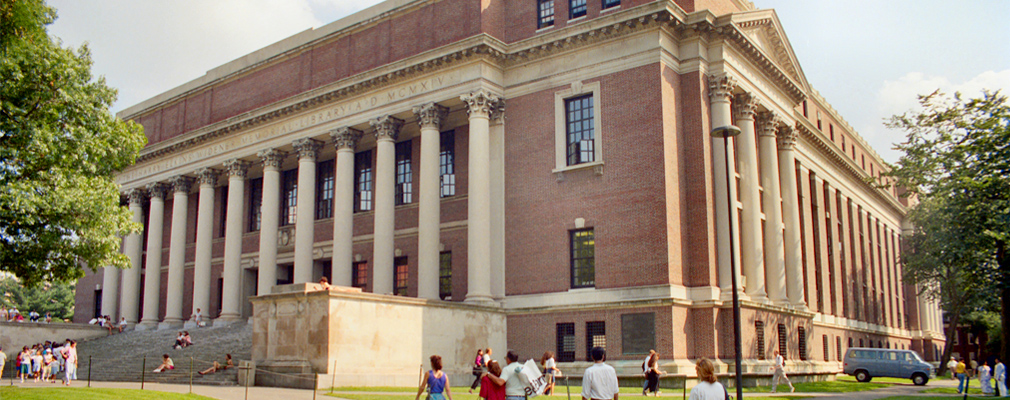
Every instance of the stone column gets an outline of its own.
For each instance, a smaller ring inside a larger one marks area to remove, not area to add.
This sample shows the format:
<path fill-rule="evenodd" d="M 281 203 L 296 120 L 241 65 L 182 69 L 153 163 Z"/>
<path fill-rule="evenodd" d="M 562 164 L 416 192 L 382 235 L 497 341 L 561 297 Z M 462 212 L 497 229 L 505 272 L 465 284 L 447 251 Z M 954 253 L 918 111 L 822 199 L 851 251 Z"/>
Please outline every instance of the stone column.
<path fill-rule="evenodd" d="M 765 261 L 765 275 L 769 299 L 774 305 L 785 306 L 789 305 L 787 291 L 782 211 L 780 192 L 780 176 L 777 152 L 776 134 L 782 121 L 779 117 L 770 112 L 760 113 L 758 120 L 758 127 L 761 169 L 761 180 L 763 188 L 763 199 L 765 214 L 764 237 Z"/>
<path fill-rule="evenodd" d="M 739 255 L 739 240 L 735 237 L 731 237 L 730 221 L 738 221 L 737 197 L 735 184 L 726 185 L 728 175 L 731 182 L 735 181 L 734 176 L 735 154 L 732 142 L 736 138 L 726 139 L 712 137 L 713 170 L 714 174 L 713 184 L 715 195 L 715 209 L 716 231 L 718 274 L 722 300 L 729 300 L 732 296 L 731 273 L 737 273 L 737 283 L 743 283 L 739 269 L 732 266 L 731 251 Z M 711 127 L 715 128 L 732 125 L 731 98 L 737 82 L 728 75 L 709 77 L 709 91 L 711 111 Z M 733 214 L 726 214 L 731 209 Z M 725 169 L 728 163 L 730 170 Z M 729 147 L 725 145 L 728 141 Z"/>
<path fill-rule="evenodd" d="M 322 146 L 322 142 L 309 138 L 295 140 L 293 144 L 299 158 L 297 197 L 297 212 L 296 216 L 294 260 L 293 283 L 313 282 L 313 251 L 316 196 L 316 160 L 319 150 Z"/>
<path fill-rule="evenodd" d="M 740 176 L 740 200 L 742 204 L 740 226 L 741 265 L 746 279 L 745 292 L 753 300 L 761 302 L 766 301 L 763 244 L 761 238 L 761 216 L 760 187 L 754 119 L 758 102 L 749 94 L 741 94 L 736 96 L 734 103 L 737 123 L 742 133 L 736 137 L 739 154 L 738 165 Z"/>
<path fill-rule="evenodd" d="M 103 268 L 102 294 L 101 301 L 101 314 L 110 316 L 114 321 L 118 321 L 118 309 L 119 289 L 120 269 L 114 266 L 107 266 Z M 125 250 L 125 237 L 120 248 Z"/>
<path fill-rule="evenodd" d="M 232 159 L 223 163 L 229 175 L 225 237 L 224 267 L 222 276 L 223 286 L 221 313 L 215 322 L 215 326 L 233 324 L 241 318 L 241 263 L 244 210 L 244 203 L 245 182 L 249 163 L 240 159 Z"/>
<path fill-rule="evenodd" d="M 139 330 L 150 330 L 156 328 L 159 320 L 160 292 L 163 229 L 164 209 L 164 199 L 167 189 L 165 185 L 160 183 L 148 184 L 147 189 L 150 197 L 150 201 L 146 257 L 143 312 L 141 321 L 137 328 Z"/>
<path fill-rule="evenodd" d="M 501 303 L 505 297 L 505 223 L 504 148 L 505 144 L 504 119 L 505 100 L 501 99 L 490 115 L 490 212 L 491 270 L 491 293 L 494 300 Z"/>
<path fill-rule="evenodd" d="M 418 298 L 439 299 L 439 277 L 440 207 L 439 157 L 440 149 L 440 127 L 448 112 L 447 108 L 432 102 L 412 108 L 420 124 L 421 138 L 419 182 L 418 231 Z"/>
<path fill-rule="evenodd" d="M 353 247 L 353 225 L 354 195 L 355 183 L 354 179 L 355 157 L 355 149 L 362 136 L 362 132 L 348 127 L 341 127 L 330 133 L 336 152 L 336 172 L 334 189 L 333 256 L 331 265 L 332 271 L 333 284 L 341 286 L 352 286 Z"/>
<path fill-rule="evenodd" d="M 131 264 L 130 268 L 122 272 L 122 287 L 120 305 L 121 316 L 126 318 L 130 324 L 135 324 L 139 318 L 140 287 L 142 262 L 142 233 L 128 234 L 125 239 L 124 252 L 129 257 Z M 130 189 L 125 193 L 129 199 L 129 208 L 132 213 L 132 223 L 143 224 L 143 211 L 142 204 L 146 193 L 139 189 Z"/>
<path fill-rule="evenodd" d="M 185 176 L 176 176 L 171 179 L 173 191 L 173 212 L 170 239 L 168 281 L 166 293 L 166 314 L 160 328 L 176 328 L 183 326 L 183 318 L 182 314 L 183 304 L 184 281 L 187 220 L 188 214 L 188 197 L 192 184 L 192 178 Z"/>
<path fill-rule="evenodd" d="M 490 200 L 490 164 L 489 117 L 500 101 L 499 96 L 482 89 L 460 97 L 466 103 L 469 118 L 468 189 L 468 219 L 467 236 L 468 290 L 464 301 L 472 303 L 493 303 L 490 288 L 490 259 L 491 255 Z"/>
<path fill-rule="evenodd" d="M 375 192 L 373 260 L 373 293 L 384 294 L 393 293 L 394 231 L 395 193 L 395 141 L 403 121 L 388 115 L 371 121 L 371 125 L 375 130 L 377 145 Z"/>
<path fill-rule="evenodd" d="M 258 156 L 262 161 L 263 171 L 262 192 L 260 218 L 259 252 L 257 286 L 257 293 L 261 295 L 270 294 L 271 288 L 277 284 L 277 254 L 280 204 L 280 170 L 287 153 L 274 149 L 259 151 Z"/>
<path fill-rule="evenodd" d="M 193 287 L 193 297 L 191 315 L 195 313 L 197 309 L 201 310 L 202 316 L 207 318 L 210 307 L 211 269 L 215 192 L 215 187 L 219 172 L 211 168 L 202 168 L 195 171 L 200 182 L 199 195 Z"/>

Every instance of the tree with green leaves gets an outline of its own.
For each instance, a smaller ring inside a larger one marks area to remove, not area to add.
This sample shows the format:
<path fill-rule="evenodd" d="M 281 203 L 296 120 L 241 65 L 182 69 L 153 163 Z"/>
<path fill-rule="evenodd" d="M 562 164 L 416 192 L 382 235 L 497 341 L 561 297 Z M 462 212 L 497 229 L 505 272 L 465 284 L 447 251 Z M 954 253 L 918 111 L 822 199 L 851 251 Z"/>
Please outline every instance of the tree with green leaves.
<path fill-rule="evenodd" d="M 140 229 L 119 201 L 119 188 L 112 176 L 133 163 L 146 140 L 140 125 L 116 118 L 109 110 L 117 92 L 105 84 L 104 78 L 91 76 L 92 62 L 87 45 L 76 50 L 64 47 L 47 33 L 47 26 L 56 19 L 56 11 L 41 0 L 0 0 L 0 101 L 0 270 L 14 274 L 27 287 L 43 282 L 70 282 L 84 275 L 83 266 L 98 268 L 109 266 L 128 268 L 128 259 L 119 253 L 120 236 Z"/>
<path fill-rule="evenodd" d="M 27 320 L 29 311 L 34 311 L 44 317 L 48 312 L 54 320 L 72 319 L 74 314 L 74 306 L 75 286 L 71 283 L 51 283 L 47 282 L 28 288 L 24 287 L 13 277 L 0 278 L 0 306 L 7 307 L 17 307 Z"/>
<path fill-rule="evenodd" d="M 886 175 L 892 177 L 919 201 L 908 214 L 914 230 L 902 255 L 906 281 L 927 289 L 938 288 L 952 326 L 957 325 L 961 311 L 979 307 L 972 301 L 1001 302 L 1000 306 L 980 308 L 1001 309 L 1003 334 L 1010 332 L 1010 235 L 1010 109 L 1006 97 L 997 92 L 984 91 L 980 98 L 966 99 L 959 94 L 948 96 L 938 92 L 920 98 L 921 110 L 892 117 L 887 126 L 907 132 L 907 140 L 895 147 L 905 153 Z M 1004 335 L 1001 359 L 1010 359 Z"/>

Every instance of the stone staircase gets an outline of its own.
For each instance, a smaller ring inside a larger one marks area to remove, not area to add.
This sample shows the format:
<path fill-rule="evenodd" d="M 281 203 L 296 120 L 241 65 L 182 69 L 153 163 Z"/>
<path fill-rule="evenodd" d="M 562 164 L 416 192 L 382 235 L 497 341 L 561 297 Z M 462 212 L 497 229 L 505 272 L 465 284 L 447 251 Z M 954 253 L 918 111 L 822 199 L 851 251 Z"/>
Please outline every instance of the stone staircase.
<path fill-rule="evenodd" d="M 231 354 L 236 367 L 240 360 L 249 360 L 251 356 L 251 327 L 245 324 L 225 327 L 209 327 L 189 330 L 194 345 L 181 349 L 173 349 L 178 330 L 142 331 L 130 331 L 101 338 L 78 343 L 79 364 L 78 379 L 85 380 L 90 379 L 100 381 L 117 381 L 140 382 L 143 378 L 144 382 L 188 384 L 192 376 L 192 384 L 207 385 L 237 385 L 237 367 L 207 375 L 200 375 L 196 372 L 209 368 L 215 360 L 223 364 L 226 354 Z M 160 365 L 163 354 L 169 354 L 175 365 L 174 370 L 157 373 L 151 372 Z"/>

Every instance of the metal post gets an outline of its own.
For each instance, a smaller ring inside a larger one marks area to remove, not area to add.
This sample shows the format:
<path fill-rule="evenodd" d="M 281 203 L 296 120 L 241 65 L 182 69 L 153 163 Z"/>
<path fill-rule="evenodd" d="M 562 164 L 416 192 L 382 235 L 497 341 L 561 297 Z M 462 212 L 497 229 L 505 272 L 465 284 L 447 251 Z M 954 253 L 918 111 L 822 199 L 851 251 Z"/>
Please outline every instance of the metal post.
<path fill-rule="evenodd" d="M 144 385 L 146 370 L 146 356 L 144 356 L 142 360 L 142 364 L 141 385 L 141 390 L 144 390 Z"/>
<path fill-rule="evenodd" d="M 316 395 L 318 384 L 318 374 L 313 373 L 314 378 L 313 387 L 313 400 L 316 400 Z"/>
<path fill-rule="evenodd" d="M 334 361 L 334 366 L 332 371 L 331 372 L 331 385 L 330 394 L 332 394 L 334 389 L 335 383 L 335 372 L 337 367 L 337 363 L 338 362 Z"/>
<path fill-rule="evenodd" d="M 88 385 L 87 387 L 91 388 L 91 375 L 92 367 L 91 369 L 92 363 L 92 357 L 93 356 L 89 355 L 88 372 Z"/>
<path fill-rule="evenodd" d="M 567 374 L 565 377 L 566 390 L 568 398 L 568 400 L 571 400 L 571 396 L 569 382 Z"/>
<path fill-rule="evenodd" d="M 249 373 L 251 368 L 248 366 L 246 366 L 245 388 L 245 400 L 248 400 L 248 394 L 249 382 L 250 378 Z"/>
<path fill-rule="evenodd" d="M 735 226 L 733 210 L 735 206 L 735 199 L 728 199 L 729 211 L 729 222 L 731 265 L 732 299 L 734 331 L 735 367 L 735 382 L 737 395 L 737 399 L 743 399 L 742 384 L 742 372 L 741 367 L 742 361 L 740 311 L 737 276 L 737 262 L 735 249 L 733 245 L 735 234 Z M 724 139 L 724 145 L 726 168 L 726 175 L 727 193 L 731 193 L 730 188 L 731 183 L 730 174 L 730 167 L 728 155 L 729 135 L 723 137 Z"/>
<path fill-rule="evenodd" d="M 192 356 L 191 355 L 190 360 L 191 360 L 189 378 L 189 393 L 192 394 L 193 376 L 193 372 L 194 360 Z"/>

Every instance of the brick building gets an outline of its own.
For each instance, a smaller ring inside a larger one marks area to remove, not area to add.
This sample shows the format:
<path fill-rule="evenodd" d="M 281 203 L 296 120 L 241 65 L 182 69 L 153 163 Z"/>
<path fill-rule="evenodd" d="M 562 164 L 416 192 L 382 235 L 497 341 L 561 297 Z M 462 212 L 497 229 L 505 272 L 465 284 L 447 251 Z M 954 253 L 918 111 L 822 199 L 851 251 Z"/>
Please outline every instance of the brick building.
<path fill-rule="evenodd" d="M 134 268 L 91 273 L 78 283 L 76 319 L 86 320 L 97 311 L 138 323 L 140 329 L 181 327 L 198 307 L 218 325 L 249 317 L 248 297 L 267 292 L 274 284 L 314 282 L 324 275 L 336 284 L 371 292 L 497 306 L 507 311 L 507 345 L 530 357 L 551 349 L 563 363 L 585 360 L 589 346 L 605 345 L 610 360 L 633 371 L 652 348 L 678 368 L 699 357 L 733 358 L 730 246 L 736 246 L 740 266 L 744 350 L 749 370 L 759 371 L 776 348 L 805 372 L 837 371 L 845 348 L 863 346 L 918 349 L 929 361 L 943 341 L 938 307 L 902 284 L 899 255 L 907 205 L 893 185 L 881 190 L 866 182 L 887 169 L 882 160 L 807 82 L 774 11 L 737 0 L 391 0 L 325 26 L 299 34 L 208 72 L 205 76 L 123 111 L 119 116 L 143 124 L 149 142 L 134 166 L 117 176 L 127 203 L 146 232 L 123 240 Z M 743 131 L 726 146 L 708 132 L 731 123 Z M 727 157 L 735 185 L 726 186 Z"/>

